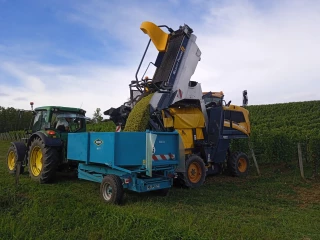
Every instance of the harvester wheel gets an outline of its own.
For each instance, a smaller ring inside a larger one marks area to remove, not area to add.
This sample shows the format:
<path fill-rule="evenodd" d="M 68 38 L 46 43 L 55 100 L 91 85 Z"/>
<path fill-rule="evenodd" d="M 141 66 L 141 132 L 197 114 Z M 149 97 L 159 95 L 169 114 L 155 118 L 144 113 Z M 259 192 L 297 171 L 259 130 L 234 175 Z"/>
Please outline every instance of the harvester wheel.
<path fill-rule="evenodd" d="M 7 164 L 8 170 L 10 174 L 21 174 L 24 172 L 24 168 L 22 165 L 22 161 L 24 157 L 26 150 L 26 148 L 24 144 L 20 144 L 15 147 L 14 145 L 11 145 L 8 150 L 7 157 Z M 20 164 L 20 168 L 17 167 L 17 164 Z M 16 171 L 18 168 L 19 173 L 16 173 Z"/>
<path fill-rule="evenodd" d="M 202 186 L 205 180 L 206 172 L 206 170 L 205 165 L 203 161 L 199 156 L 193 155 L 187 159 L 186 164 L 185 183 L 185 185 L 186 187 L 195 188 Z"/>
<path fill-rule="evenodd" d="M 55 175 L 59 161 L 59 156 L 57 151 L 55 148 L 45 145 L 42 139 L 36 137 L 31 143 L 28 153 L 28 167 L 29 173 L 32 179 L 37 181 L 41 183 L 48 183 L 52 181 Z"/>
<path fill-rule="evenodd" d="M 234 152 L 229 158 L 227 164 L 228 162 L 228 169 L 232 176 L 242 177 L 246 177 L 248 175 L 249 169 L 249 162 L 248 158 L 246 154 L 241 152 Z"/>
<path fill-rule="evenodd" d="M 118 176 L 114 175 L 108 175 L 103 178 L 103 179 L 100 186 L 100 193 L 102 198 L 106 203 L 121 204 L 122 200 L 123 200 L 124 192 L 121 179 Z"/>

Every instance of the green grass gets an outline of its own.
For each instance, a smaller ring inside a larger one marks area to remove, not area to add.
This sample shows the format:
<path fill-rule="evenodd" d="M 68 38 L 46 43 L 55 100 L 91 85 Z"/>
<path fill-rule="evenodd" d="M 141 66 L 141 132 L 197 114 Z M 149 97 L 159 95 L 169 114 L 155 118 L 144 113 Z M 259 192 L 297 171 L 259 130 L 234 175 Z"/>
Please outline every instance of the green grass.
<path fill-rule="evenodd" d="M 174 239 L 320 239 L 319 223 L 320 219 L 320 183 L 314 180 L 306 182 L 300 181 L 299 174 L 296 168 L 289 169 L 282 166 L 264 167 L 260 165 L 263 176 L 257 178 L 253 168 L 250 176 L 246 179 L 231 178 L 223 175 L 208 178 L 204 186 L 198 189 L 186 189 L 172 188 L 168 197 L 160 197 L 154 194 L 139 194 L 127 192 L 125 204 L 121 206 L 106 205 L 99 199 L 99 184 L 61 175 L 54 184 L 42 185 L 34 182 L 28 177 L 28 173 L 21 175 L 19 185 L 15 187 L 15 179 L 7 173 L 5 157 L 9 142 L 0 142 L 0 239 Z"/>

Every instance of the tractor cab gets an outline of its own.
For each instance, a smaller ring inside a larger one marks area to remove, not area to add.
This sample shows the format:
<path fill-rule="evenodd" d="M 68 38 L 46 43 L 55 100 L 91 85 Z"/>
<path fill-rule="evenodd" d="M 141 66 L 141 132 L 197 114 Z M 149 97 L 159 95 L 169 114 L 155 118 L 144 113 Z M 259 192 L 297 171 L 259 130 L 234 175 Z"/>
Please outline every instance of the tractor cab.
<path fill-rule="evenodd" d="M 86 132 L 86 122 L 85 111 L 81 109 L 75 108 L 62 107 L 54 106 L 47 106 L 45 107 L 39 107 L 34 110 L 34 117 L 33 124 L 31 129 L 33 133 L 40 131 L 48 132 L 49 130 L 53 131 L 58 133 L 73 132 Z"/>

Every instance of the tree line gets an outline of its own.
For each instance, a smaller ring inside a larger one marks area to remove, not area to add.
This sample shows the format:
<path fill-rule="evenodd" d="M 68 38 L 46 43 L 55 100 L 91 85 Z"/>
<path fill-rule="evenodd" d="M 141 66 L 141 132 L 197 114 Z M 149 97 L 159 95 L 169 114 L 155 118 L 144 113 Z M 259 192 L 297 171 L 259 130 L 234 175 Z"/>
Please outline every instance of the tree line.
<path fill-rule="evenodd" d="M 5 132 L 22 130 L 26 128 L 29 128 L 32 118 L 33 115 L 31 110 L 27 110 L 17 109 L 11 107 L 5 108 L 1 106 L 0 107 L 0 133 Z"/>
<path fill-rule="evenodd" d="M 30 128 L 31 123 L 33 119 L 33 115 L 31 110 L 16 109 L 12 107 L 7 108 L 0 106 L 0 133 L 4 133 L 8 132 L 19 131 Z M 105 122 L 103 119 L 100 108 L 97 108 L 94 113 L 92 119 L 87 120 L 87 127 L 88 131 L 108 131 L 115 130 L 115 125 L 111 122 Z"/>

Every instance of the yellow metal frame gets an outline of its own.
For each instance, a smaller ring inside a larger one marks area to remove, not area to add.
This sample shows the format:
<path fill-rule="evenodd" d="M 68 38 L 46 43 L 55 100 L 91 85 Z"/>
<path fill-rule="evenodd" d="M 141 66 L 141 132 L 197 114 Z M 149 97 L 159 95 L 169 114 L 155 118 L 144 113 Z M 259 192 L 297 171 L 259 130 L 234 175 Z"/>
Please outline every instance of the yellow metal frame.
<path fill-rule="evenodd" d="M 211 96 L 215 97 L 222 98 L 224 95 L 223 91 L 219 91 L 221 92 L 211 92 L 212 93 Z M 205 95 L 209 93 L 209 92 L 204 92 L 201 94 Z"/>
<path fill-rule="evenodd" d="M 232 122 L 232 128 L 237 130 L 249 136 L 248 130 L 247 127 L 246 129 L 247 125 L 246 123 L 242 123 Z M 228 120 L 224 120 L 224 127 L 229 127 L 230 129 L 231 125 L 229 120 Z"/>
<path fill-rule="evenodd" d="M 185 148 L 185 154 L 191 153 L 190 149 L 194 148 L 194 138 L 192 129 L 196 129 L 196 136 L 197 140 L 204 139 L 203 130 L 205 126 L 205 122 L 203 114 L 201 110 L 197 108 L 169 108 L 166 115 L 162 110 L 163 123 L 166 128 L 172 127 L 177 130 L 181 137 Z"/>
<path fill-rule="evenodd" d="M 249 111 L 246 109 L 242 107 L 234 105 L 229 105 L 231 106 L 223 106 L 223 110 L 225 111 L 227 110 L 229 111 L 242 112 L 245 120 L 245 122 L 232 122 L 232 128 L 233 128 L 242 132 L 249 136 L 251 132 L 251 129 L 249 117 Z M 230 127 L 230 121 L 226 120 L 224 122 L 224 126 L 226 127 Z"/>

